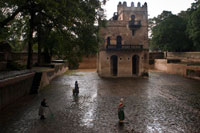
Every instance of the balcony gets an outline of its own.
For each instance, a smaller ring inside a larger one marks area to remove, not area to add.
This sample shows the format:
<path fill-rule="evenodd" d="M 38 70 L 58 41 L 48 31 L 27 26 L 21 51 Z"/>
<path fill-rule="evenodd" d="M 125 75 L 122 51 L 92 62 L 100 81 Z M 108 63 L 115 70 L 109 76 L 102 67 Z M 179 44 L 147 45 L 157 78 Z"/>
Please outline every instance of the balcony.
<path fill-rule="evenodd" d="M 129 21 L 129 27 L 131 30 L 135 30 L 141 27 L 141 21 L 135 21 L 131 20 L 133 21 Z"/>
<path fill-rule="evenodd" d="M 107 51 L 117 51 L 120 50 L 118 51 L 124 50 L 128 50 L 139 51 L 143 50 L 143 45 L 130 45 L 124 44 L 126 45 L 107 45 L 106 48 Z"/>
<path fill-rule="evenodd" d="M 132 35 L 134 35 L 136 30 L 140 28 L 141 26 L 141 21 L 138 21 L 132 20 L 130 21 L 129 22 L 129 28 L 132 32 Z"/>

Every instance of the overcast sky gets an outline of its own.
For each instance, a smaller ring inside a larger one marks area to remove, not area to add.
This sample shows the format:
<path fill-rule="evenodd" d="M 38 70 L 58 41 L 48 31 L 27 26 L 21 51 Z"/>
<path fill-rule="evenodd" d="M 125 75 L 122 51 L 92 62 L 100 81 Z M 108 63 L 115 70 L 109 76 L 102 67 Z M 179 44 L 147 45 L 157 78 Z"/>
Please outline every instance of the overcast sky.
<path fill-rule="evenodd" d="M 163 10 L 172 11 L 173 14 L 176 14 L 183 10 L 187 10 L 190 6 L 191 8 L 191 3 L 195 2 L 193 1 L 195 0 L 136 0 L 138 1 L 130 0 L 121 0 L 121 2 L 126 1 L 128 6 L 130 6 L 131 2 L 134 2 L 135 7 L 139 1 L 143 6 L 144 2 L 147 2 L 148 6 L 148 10 L 149 18 L 155 17 L 160 14 L 161 14 Z M 107 15 L 107 19 L 110 19 L 113 15 L 114 12 L 117 12 L 117 6 L 120 0 L 109 0 L 106 4 L 105 8 L 106 10 L 105 14 Z"/>

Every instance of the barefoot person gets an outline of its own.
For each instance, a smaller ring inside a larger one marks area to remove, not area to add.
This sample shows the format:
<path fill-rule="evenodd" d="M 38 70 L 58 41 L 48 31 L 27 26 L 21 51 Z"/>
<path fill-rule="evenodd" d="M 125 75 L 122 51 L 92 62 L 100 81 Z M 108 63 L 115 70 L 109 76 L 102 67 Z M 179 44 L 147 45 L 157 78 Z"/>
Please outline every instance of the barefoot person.
<path fill-rule="evenodd" d="M 124 110 L 124 106 L 125 107 L 123 102 L 123 98 L 121 98 L 120 101 L 120 103 L 118 107 L 118 114 L 119 122 L 122 123 L 125 118 Z"/>
<path fill-rule="evenodd" d="M 44 98 L 41 102 L 41 104 L 39 110 L 40 119 L 42 120 L 45 119 L 45 115 L 44 117 L 45 112 L 45 108 L 48 107 L 46 103 L 46 99 Z"/>

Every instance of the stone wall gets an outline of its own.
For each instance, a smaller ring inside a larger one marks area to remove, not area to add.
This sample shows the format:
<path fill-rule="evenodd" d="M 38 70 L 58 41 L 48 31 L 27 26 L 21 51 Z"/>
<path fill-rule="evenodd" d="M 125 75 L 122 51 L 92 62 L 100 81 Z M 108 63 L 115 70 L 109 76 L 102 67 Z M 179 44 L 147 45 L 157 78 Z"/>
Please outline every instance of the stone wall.
<path fill-rule="evenodd" d="M 9 61 L 13 61 L 23 66 L 26 66 L 27 62 L 28 54 L 27 52 L 14 52 L 7 54 L 9 53 L 4 52 L 0 52 L 0 71 L 3 71 L 7 69 L 8 60 Z M 33 53 L 32 58 L 33 60 L 32 61 L 34 65 L 37 61 L 37 55 L 38 57 L 37 53 Z M 41 58 L 41 62 L 45 61 L 44 60 L 44 56 L 42 54 Z"/>
<path fill-rule="evenodd" d="M 186 73 L 187 77 L 200 80 L 200 67 L 198 66 L 189 66 L 188 68 L 187 66 Z"/>
<path fill-rule="evenodd" d="M 155 59 L 154 62 L 154 69 L 162 71 L 167 72 L 167 60 L 165 59 Z"/>
<path fill-rule="evenodd" d="M 150 52 L 149 55 L 149 69 L 154 69 L 154 63 L 155 59 L 164 59 L 164 53 L 162 52 Z"/>
<path fill-rule="evenodd" d="M 0 81 L 0 109 L 13 102 L 19 98 L 29 94 L 30 93 L 33 82 L 33 77 L 34 79 L 35 72 L 32 72 L 30 73 L 24 74 L 1 80 Z M 40 91 L 46 86 L 56 77 L 66 72 L 68 69 L 67 63 L 63 64 L 64 63 L 56 63 L 54 68 L 45 69 L 44 68 L 34 68 L 34 71 L 40 71 L 40 73 L 42 69 L 44 69 L 42 72 L 42 75 L 40 83 L 39 90 Z"/>
<path fill-rule="evenodd" d="M 200 62 L 200 52 L 167 52 L 167 59 L 179 59 L 183 62 Z"/>
<path fill-rule="evenodd" d="M 191 78 L 200 80 L 200 65 L 190 65 L 183 63 L 166 63 L 168 62 L 167 59 L 155 59 L 154 69 L 168 73 L 172 74 L 176 74 Z"/>
<path fill-rule="evenodd" d="M 16 77 L 9 78 L 2 80 L 0 80 L 0 109 L 1 109 L 7 105 L 11 103 L 21 97 L 29 94 L 32 84 L 33 78 L 35 73 L 33 72 L 31 73 L 25 74 L 16 76 Z"/>
<path fill-rule="evenodd" d="M 18 63 L 22 65 L 26 65 L 27 63 L 28 53 L 26 52 L 18 52 L 20 53 L 16 52 L 15 53 L 11 53 L 11 57 L 12 61 L 16 61 Z M 33 61 L 32 59 L 33 63 L 34 65 L 37 61 L 37 55 L 38 57 L 37 53 L 33 53 L 32 57 Z"/>
<path fill-rule="evenodd" d="M 155 59 L 155 62 L 154 67 L 157 71 L 158 70 L 172 74 L 176 74 L 184 76 L 186 76 L 186 71 L 187 65 L 185 64 L 167 63 L 167 59 Z"/>
<path fill-rule="evenodd" d="M 149 60 L 152 59 L 163 59 L 164 57 L 164 53 L 162 52 L 149 52 Z"/>
<path fill-rule="evenodd" d="M 97 67 L 97 58 L 95 54 L 94 56 L 84 57 L 83 58 L 81 62 L 79 64 L 79 69 L 96 69 Z"/>
<path fill-rule="evenodd" d="M 67 63 L 63 64 L 59 64 L 55 65 L 55 66 L 54 68 L 43 71 L 42 74 L 40 85 L 39 90 L 40 91 L 51 82 L 51 80 L 60 75 L 66 72 L 68 69 Z"/>

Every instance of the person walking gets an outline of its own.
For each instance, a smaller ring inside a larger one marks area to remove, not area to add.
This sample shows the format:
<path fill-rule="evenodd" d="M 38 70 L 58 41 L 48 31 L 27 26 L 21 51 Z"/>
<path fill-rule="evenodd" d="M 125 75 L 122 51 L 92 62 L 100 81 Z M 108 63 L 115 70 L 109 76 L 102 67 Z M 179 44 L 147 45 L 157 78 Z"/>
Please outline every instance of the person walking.
<path fill-rule="evenodd" d="M 77 96 L 79 94 L 79 90 L 78 83 L 79 82 L 75 81 L 75 88 L 73 90 L 73 95 Z"/>
<path fill-rule="evenodd" d="M 39 115 L 41 120 L 44 120 L 45 118 L 44 113 L 45 115 L 45 108 L 50 106 L 47 106 L 45 97 L 41 102 L 41 104 L 39 108 Z"/>
<path fill-rule="evenodd" d="M 124 108 L 125 106 L 123 102 L 123 98 L 121 98 L 120 101 L 120 103 L 118 107 L 118 114 L 119 122 L 122 123 L 123 123 L 124 118 L 125 120 Z"/>

